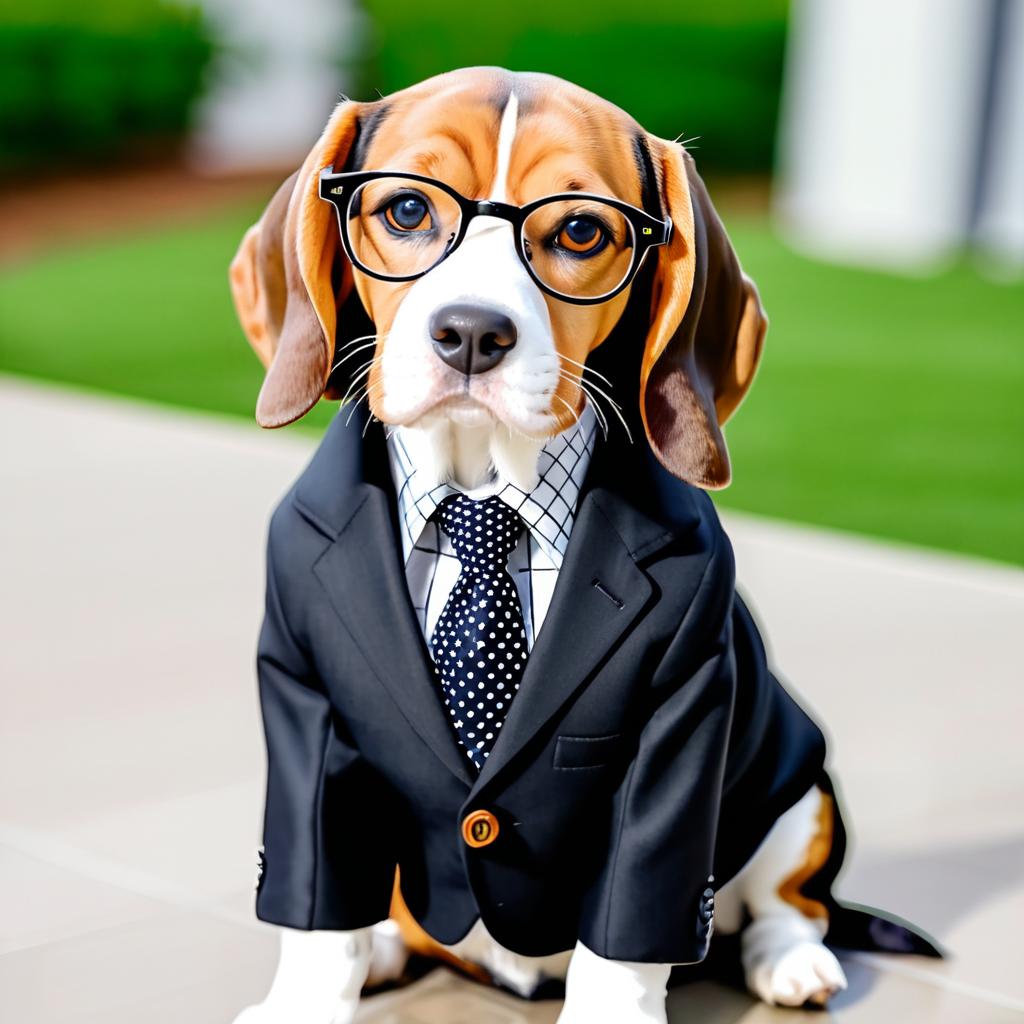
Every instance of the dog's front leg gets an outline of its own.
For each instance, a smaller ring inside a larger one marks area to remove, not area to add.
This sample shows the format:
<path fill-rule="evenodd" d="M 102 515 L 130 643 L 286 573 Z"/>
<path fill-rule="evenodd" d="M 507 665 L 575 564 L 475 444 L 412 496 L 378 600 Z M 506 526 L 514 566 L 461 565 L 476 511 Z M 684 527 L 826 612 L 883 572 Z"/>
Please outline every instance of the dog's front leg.
<path fill-rule="evenodd" d="M 594 1024 L 601 1021 L 614 1021 L 618 1024 L 666 1024 L 666 991 L 671 969 L 669 965 L 627 962 L 603 959 L 578 941 L 571 959 L 566 979 L 566 994 L 564 1006 L 557 1024 Z"/>
<path fill-rule="evenodd" d="M 245 1009 L 235 1020 L 234 1024 L 349 1024 L 354 1018 L 361 990 L 368 974 L 372 952 L 372 928 L 350 931 L 302 931 L 283 929 L 278 967 L 269 993 L 262 1003 Z"/>

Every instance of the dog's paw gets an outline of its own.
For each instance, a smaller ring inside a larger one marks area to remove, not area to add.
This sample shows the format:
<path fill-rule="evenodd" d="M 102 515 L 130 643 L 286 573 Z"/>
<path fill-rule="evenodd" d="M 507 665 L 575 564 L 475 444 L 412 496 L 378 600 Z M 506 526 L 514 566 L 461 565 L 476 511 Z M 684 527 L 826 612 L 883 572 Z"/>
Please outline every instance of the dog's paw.
<path fill-rule="evenodd" d="M 841 966 L 831 951 L 820 942 L 804 941 L 792 946 L 775 956 L 767 955 L 749 966 L 746 972 L 747 985 L 756 995 L 769 1004 L 796 1007 L 809 1003 L 823 1006 L 831 996 L 847 987 L 847 981 Z"/>
<path fill-rule="evenodd" d="M 388 919 L 373 926 L 372 941 L 372 952 L 368 974 L 365 984 L 368 989 L 401 979 L 409 960 L 409 953 L 396 922 Z"/>

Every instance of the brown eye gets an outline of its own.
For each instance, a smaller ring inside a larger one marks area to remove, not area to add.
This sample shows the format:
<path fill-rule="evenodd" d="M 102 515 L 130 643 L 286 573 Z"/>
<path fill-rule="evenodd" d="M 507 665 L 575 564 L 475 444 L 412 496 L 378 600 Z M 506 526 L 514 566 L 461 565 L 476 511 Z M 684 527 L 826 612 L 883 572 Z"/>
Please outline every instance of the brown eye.
<path fill-rule="evenodd" d="M 557 236 L 558 247 L 578 255 L 591 255 L 603 249 L 609 237 L 601 223 L 594 218 L 585 216 L 576 216 L 566 220 Z"/>
<path fill-rule="evenodd" d="M 405 232 L 429 230 L 431 226 L 429 211 L 426 201 L 422 197 L 412 194 L 404 194 L 393 199 L 386 208 L 385 213 L 386 222 L 391 229 L 397 232 Z"/>

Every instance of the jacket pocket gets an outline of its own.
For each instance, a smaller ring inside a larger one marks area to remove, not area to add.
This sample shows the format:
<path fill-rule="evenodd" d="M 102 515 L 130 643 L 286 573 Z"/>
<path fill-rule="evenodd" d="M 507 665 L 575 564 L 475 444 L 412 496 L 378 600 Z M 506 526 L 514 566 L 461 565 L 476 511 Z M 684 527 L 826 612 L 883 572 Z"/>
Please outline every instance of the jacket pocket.
<path fill-rule="evenodd" d="M 622 733 L 595 737 L 562 735 L 557 737 L 553 762 L 555 769 L 581 769 L 602 767 L 612 762 L 622 743 Z"/>

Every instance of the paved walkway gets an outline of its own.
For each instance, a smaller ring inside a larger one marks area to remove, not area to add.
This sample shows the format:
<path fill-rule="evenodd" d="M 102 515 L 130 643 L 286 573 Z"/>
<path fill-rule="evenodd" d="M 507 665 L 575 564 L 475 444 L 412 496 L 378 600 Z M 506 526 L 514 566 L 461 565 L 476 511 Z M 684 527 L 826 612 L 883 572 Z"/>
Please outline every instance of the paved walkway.
<path fill-rule="evenodd" d="M 310 454 L 308 438 L 50 389 L 0 378 L 0 565 L 3 571 L 0 670 L 0 1018 L 24 1024 L 226 1024 L 238 1008 L 262 995 L 274 963 L 275 936 L 251 917 L 251 892 L 261 795 L 262 751 L 252 673 L 252 654 L 260 614 L 262 544 L 269 510 Z M 955 953 L 948 963 L 864 956 L 846 960 L 852 987 L 832 1004 L 831 1018 L 842 1024 L 995 1024 L 1024 1020 L 1020 943 L 1024 914 L 1024 674 L 1020 667 L 1024 572 L 736 516 L 728 516 L 741 574 L 788 678 L 833 734 L 832 759 L 855 830 L 853 857 L 840 888 L 849 898 L 885 906 L 925 926 Z M 438 972 L 412 991 L 368 1003 L 362 1017 L 378 1024 L 521 1024 L 555 1021 L 557 1006 L 509 1001 Z M 673 1020 L 720 1024 L 780 1024 L 800 1018 L 704 984 L 674 995 Z"/>

